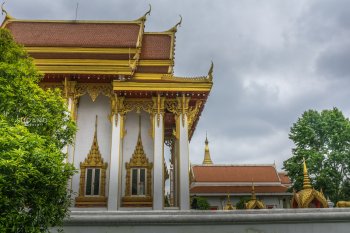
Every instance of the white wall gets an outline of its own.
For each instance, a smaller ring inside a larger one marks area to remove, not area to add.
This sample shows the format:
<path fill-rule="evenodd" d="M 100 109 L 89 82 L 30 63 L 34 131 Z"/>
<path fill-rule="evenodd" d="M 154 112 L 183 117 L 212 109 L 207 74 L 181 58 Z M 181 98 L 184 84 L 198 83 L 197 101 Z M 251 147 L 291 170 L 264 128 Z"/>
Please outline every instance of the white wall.
<path fill-rule="evenodd" d="M 283 208 L 283 196 L 257 196 L 258 199 L 263 201 L 264 202 L 266 206 L 271 205 L 273 205 L 275 209 L 276 208 Z M 207 199 L 211 207 L 212 206 L 216 206 L 219 208 L 217 209 L 222 209 L 222 206 L 225 206 L 227 200 L 227 196 L 226 195 L 224 196 L 202 196 Z M 230 196 L 230 200 L 233 206 L 237 206 L 236 205 L 238 201 L 239 203 L 241 196 Z M 248 198 L 251 196 L 245 196 Z M 286 197 L 287 199 L 291 197 Z"/>
<path fill-rule="evenodd" d="M 127 132 L 125 136 L 123 141 L 122 158 L 122 191 L 121 196 L 125 196 L 125 190 L 126 172 L 125 163 L 130 162 L 130 158 L 131 158 L 137 143 L 138 134 L 139 130 L 139 114 L 133 111 L 126 115 L 125 124 L 125 128 Z M 151 123 L 149 114 L 141 111 L 141 135 L 144 151 L 145 152 L 149 162 L 153 162 L 153 140 L 149 133 L 152 126 Z M 153 171 L 152 174 L 153 177 Z"/>
<path fill-rule="evenodd" d="M 80 167 L 80 162 L 83 162 L 87 156 L 90 150 L 93 140 L 95 125 L 95 121 L 96 115 L 98 115 L 98 119 L 97 138 L 99 146 L 100 151 L 104 161 L 108 163 L 106 174 L 106 196 L 108 193 L 108 186 L 110 162 L 111 134 L 111 124 L 108 117 L 110 113 L 110 102 L 108 97 L 101 95 L 98 96 L 94 103 L 89 95 L 85 95 L 80 98 L 78 109 L 77 124 L 78 130 L 76 136 L 75 148 L 74 153 L 73 163 L 75 167 L 79 172 L 73 176 L 72 185 L 74 191 L 78 196 L 79 189 Z"/>

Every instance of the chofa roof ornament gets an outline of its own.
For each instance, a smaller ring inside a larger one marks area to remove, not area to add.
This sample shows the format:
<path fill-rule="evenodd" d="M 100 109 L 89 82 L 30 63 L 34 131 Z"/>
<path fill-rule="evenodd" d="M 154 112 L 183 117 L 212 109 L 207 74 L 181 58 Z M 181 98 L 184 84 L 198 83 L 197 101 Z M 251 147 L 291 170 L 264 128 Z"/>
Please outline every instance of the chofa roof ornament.
<path fill-rule="evenodd" d="M 147 15 L 150 15 L 152 8 L 150 3 L 149 5 L 149 9 L 143 16 L 136 20 L 139 21 L 145 21 L 147 17 Z"/>
<path fill-rule="evenodd" d="M 2 16 L 3 15 L 5 14 L 5 19 L 12 19 L 13 17 L 4 9 L 4 5 L 5 5 L 7 1 L 4 1 L 1 5 Z"/>
<path fill-rule="evenodd" d="M 168 32 L 175 32 L 173 33 L 177 32 L 178 27 L 180 27 L 182 23 L 182 17 L 183 16 L 179 15 L 180 19 L 180 21 L 173 26 L 173 27 L 168 30 Z"/>

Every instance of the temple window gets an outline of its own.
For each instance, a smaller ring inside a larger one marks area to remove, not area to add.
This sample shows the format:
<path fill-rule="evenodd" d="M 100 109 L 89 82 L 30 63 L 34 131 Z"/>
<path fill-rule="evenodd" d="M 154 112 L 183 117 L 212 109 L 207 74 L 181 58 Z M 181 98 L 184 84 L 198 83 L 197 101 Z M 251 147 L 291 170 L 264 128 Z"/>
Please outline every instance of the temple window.
<path fill-rule="evenodd" d="M 133 169 L 132 170 L 132 179 L 131 194 L 134 195 L 145 195 L 146 193 L 146 169 L 144 168 L 135 168 Z"/>
<path fill-rule="evenodd" d="M 96 117 L 95 130 L 94 135 L 93 142 L 89 153 L 83 162 L 80 163 L 80 174 L 79 195 L 80 196 L 76 197 L 75 204 L 76 207 L 86 207 L 107 206 L 107 198 L 105 195 L 105 189 L 106 175 L 107 163 L 105 163 L 99 150 L 97 138 L 97 115 Z"/>
<path fill-rule="evenodd" d="M 86 169 L 86 173 L 85 192 L 85 196 L 95 196 L 100 194 L 100 179 L 101 169 L 99 168 L 88 168 Z"/>
<path fill-rule="evenodd" d="M 153 202 L 152 194 L 152 173 L 153 163 L 149 162 L 144 150 L 142 142 L 141 133 L 141 116 L 139 116 L 139 132 L 135 149 L 130 161 L 125 163 L 126 170 L 125 185 L 125 194 L 122 199 L 122 207 L 151 207 Z"/>

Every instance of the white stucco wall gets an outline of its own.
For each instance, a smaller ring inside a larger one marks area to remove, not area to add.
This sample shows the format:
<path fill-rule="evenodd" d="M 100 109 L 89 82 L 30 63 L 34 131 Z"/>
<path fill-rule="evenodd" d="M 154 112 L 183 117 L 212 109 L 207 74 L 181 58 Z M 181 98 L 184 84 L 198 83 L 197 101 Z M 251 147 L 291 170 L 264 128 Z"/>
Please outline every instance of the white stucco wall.
<path fill-rule="evenodd" d="M 126 170 L 125 163 L 130 161 L 130 157 L 131 158 L 137 143 L 138 134 L 139 130 L 139 115 L 135 112 L 131 112 L 126 115 L 125 124 L 125 128 L 127 132 L 125 136 L 123 141 L 122 158 L 122 164 L 121 162 L 122 170 L 122 191 L 121 196 L 124 196 L 125 192 Z M 149 114 L 141 111 L 141 135 L 144 151 L 148 159 L 148 161 L 153 163 L 153 140 L 149 133 L 152 126 L 151 123 Z M 152 175 L 153 178 L 153 172 Z"/>
<path fill-rule="evenodd" d="M 109 98 L 100 94 L 94 102 L 92 101 L 89 95 L 85 95 L 80 98 L 78 109 L 77 122 L 78 130 L 76 136 L 73 163 L 79 172 L 73 176 L 72 185 L 73 191 L 78 196 L 79 189 L 80 167 L 80 162 L 84 161 L 88 154 L 90 150 L 93 140 L 95 125 L 96 114 L 98 117 L 97 138 L 99 146 L 100 151 L 104 160 L 108 165 L 106 173 L 106 196 L 108 193 L 109 169 L 111 165 L 110 162 L 111 134 L 111 124 L 108 117 L 110 113 L 110 103 Z"/>

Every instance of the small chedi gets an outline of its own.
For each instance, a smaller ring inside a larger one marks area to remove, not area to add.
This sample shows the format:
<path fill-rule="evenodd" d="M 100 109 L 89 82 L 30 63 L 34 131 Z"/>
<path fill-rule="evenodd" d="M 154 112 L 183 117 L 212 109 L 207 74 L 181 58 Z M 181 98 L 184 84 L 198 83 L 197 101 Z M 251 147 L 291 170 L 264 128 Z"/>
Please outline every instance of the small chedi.
<path fill-rule="evenodd" d="M 328 208 L 328 204 L 326 199 L 321 189 L 321 192 L 316 190 L 312 188 L 311 183 L 309 178 L 306 163 L 304 158 L 303 165 L 303 173 L 304 177 L 303 188 L 302 190 L 296 193 L 294 190 L 294 192 L 292 200 L 292 208 Z"/>
<path fill-rule="evenodd" d="M 230 196 L 231 195 L 227 194 L 227 198 L 226 203 L 223 209 L 224 210 L 232 210 L 236 209 L 232 204 L 231 199 L 230 201 Z"/>
<path fill-rule="evenodd" d="M 245 204 L 245 209 L 266 209 L 266 207 L 263 201 L 257 199 L 255 194 L 254 183 L 252 185 L 252 195 L 250 200 L 246 203 Z"/>

